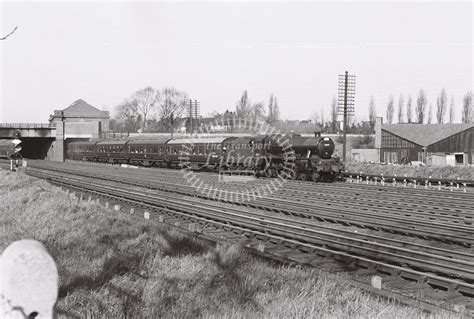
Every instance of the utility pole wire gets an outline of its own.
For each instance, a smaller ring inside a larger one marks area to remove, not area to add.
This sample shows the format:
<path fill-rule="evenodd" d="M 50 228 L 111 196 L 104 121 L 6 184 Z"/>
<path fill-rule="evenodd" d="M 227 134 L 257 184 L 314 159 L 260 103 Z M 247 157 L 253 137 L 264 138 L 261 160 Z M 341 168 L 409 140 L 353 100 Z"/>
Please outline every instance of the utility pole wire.
<path fill-rule="evenodd" d="M 18 26 L 16 26 L 10 33 L 5 36 L 1 38 L 0 39 L 0 40 L 4 40 L 6 39 L 11 35 L 17 30 Z"/>

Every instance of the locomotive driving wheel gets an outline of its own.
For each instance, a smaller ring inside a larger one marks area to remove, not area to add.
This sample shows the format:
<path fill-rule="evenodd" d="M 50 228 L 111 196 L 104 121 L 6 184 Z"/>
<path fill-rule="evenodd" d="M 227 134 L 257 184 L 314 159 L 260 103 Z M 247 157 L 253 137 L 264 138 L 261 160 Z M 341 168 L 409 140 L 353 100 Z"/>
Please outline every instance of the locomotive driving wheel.
<path fill-rule="evenodd" d="M 271 177 L 276 177 L 276 169 L 272 168 L 268 168 L 265 172 L 266 177 L 268 177 L 273 178 Z"/>
<path fill-rule="evenodd" d="M 291 169 L 292 170 L 283 170 L 278 174 L 281 176 L 286 179 L 293 180 L 295 180 L 297 177 L 297 172 L 295 170 Z"/>
<path fill-rule="evenodd" d="M 313 182 L 318 182 L 320 179 L 320 174 L 316 171 L 313 172 L 311 177 Z"/>
<path fill-rule="evenodd" d="M 307 181 L 308 179 L 308 174 L 305 172 L 300 172 L 298 176 L 298 179 L 302 181 Z"/>

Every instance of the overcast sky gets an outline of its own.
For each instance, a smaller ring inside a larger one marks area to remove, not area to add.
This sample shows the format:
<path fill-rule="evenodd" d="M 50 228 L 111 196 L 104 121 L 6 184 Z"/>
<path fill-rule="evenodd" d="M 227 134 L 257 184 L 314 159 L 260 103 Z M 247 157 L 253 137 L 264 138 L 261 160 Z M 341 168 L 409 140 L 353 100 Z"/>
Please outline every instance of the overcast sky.
<path fill-rule="evenodd" d="M 425 88 L 429 100 L 435 108 L 437 94 L 444 87 L 448 93 L 448 102 L 453 94 L 457 105 L 456 119 L 460 120 L 461 97 L 473 87 L 473 6 L 471 1 L 457 2 L 301 2 L 280 1 L 276 2 L 127 2 L 117 3 L 101 1 L 65 3 L 55 2 L 7 2 L 0 0 L 1 24 L 0 34 L 4 35 L 18 24 L 18 31 L 4 41 L 0 41 L 1 83 L 0 99 L 1 103 L 0 122 L 46 122 L 53 110 L 65 108 L 80 97 L 100 109 L 112 110 L 116 105 L 140 88 L 171 86 L 187 91 L 191 97 L 200 100 L 202 113 L 233 109 L 243 90 L 247 89 L 252 102 L 267 102 L 271 92 L 277 96 L 283 118 L 305 119 L 324 108 L 327 117 L 332 97 L 337 93 L 338 75 L 346 70 L 357 76 L 356 101 L 356 117 L 366 120 L 370 96 L 374 95 L 378 114 L 384 114 L 389 94 L 394 94 L 396 104 L 400 94 L 416 96 L 420 88 Z"/>

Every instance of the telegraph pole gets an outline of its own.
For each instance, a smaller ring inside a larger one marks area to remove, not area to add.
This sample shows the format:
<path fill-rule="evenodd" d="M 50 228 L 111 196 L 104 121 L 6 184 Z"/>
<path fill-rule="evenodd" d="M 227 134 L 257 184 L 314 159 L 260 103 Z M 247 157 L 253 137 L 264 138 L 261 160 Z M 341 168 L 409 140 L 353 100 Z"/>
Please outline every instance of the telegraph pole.
<path fill-rule="evenodd" d="M 191 136 L 193 135 L 194 131 L 194 126 L 196 126 L 196 134 L 198 133 L 199 125 L 199 119 L 200 107 L 200 103 L 199 101 L 195 99 L 195 100 L 190 99 L 185 103 L 189 104 L 189 112 L 190 132 Z"/>
<path fill-rule="evenodd" d="M 193 131 L 193 115 L 192 117 L 193 109 L 192 107 L 193 105 L 191 98 L 189 101 L 189 113 L 190 129 L 190 133 L 192 137 Z"/>
<path fill-rule="evenodd" d="M 343 115 L 343 161 L 345 164 L 346 160 L 347 136 L 348 117 L 354 115 L 355 111 L 354 105 L 355 97 L 354 99 L 355 91 L 355 75 L 349 75 L 347 70 L 344 75 L 339 75 L 338 101 L 338 113 Z"/>
<path fill-rule="evenodd" d="M 194 100 L 195 106 L 195 116 L 196 116 L 195 120 L 196 132 L 196 137 L 199 130 L 198 110 L 198 106 L 199 102 L 196 100 Z"/>

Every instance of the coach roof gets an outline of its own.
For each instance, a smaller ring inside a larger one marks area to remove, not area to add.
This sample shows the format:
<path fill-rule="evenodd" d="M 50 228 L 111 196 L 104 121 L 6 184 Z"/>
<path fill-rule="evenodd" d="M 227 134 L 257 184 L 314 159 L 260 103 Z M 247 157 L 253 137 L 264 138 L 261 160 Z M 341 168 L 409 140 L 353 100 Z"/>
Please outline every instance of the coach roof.
<path fill-rule="evenodd" d="M 129 141 L 125 140 L 103 140 L 105 141 L 101 141 L 97 142 L 97 145 L 124 145 Z"/>
<path fill-rule="evenodd" d="M 185 144 L 189 145 L 198 144 L 205 144 L 222 143 L 227 137 L 213 137 L 209 138 L 201 138 L 181 139 L 174 139 L 167 142 L 167 144 L 172 145 L 181 145 Z"/>
<path fill-rule="evenodd" d="M 162 138 L 164 139 L 160 139 L 146 140 L 145 139 L 133 140 L 129 141 L 127 145 L 162 145 L 167 144 L 165 143 L 171 139 L 168 138 Z"/>

